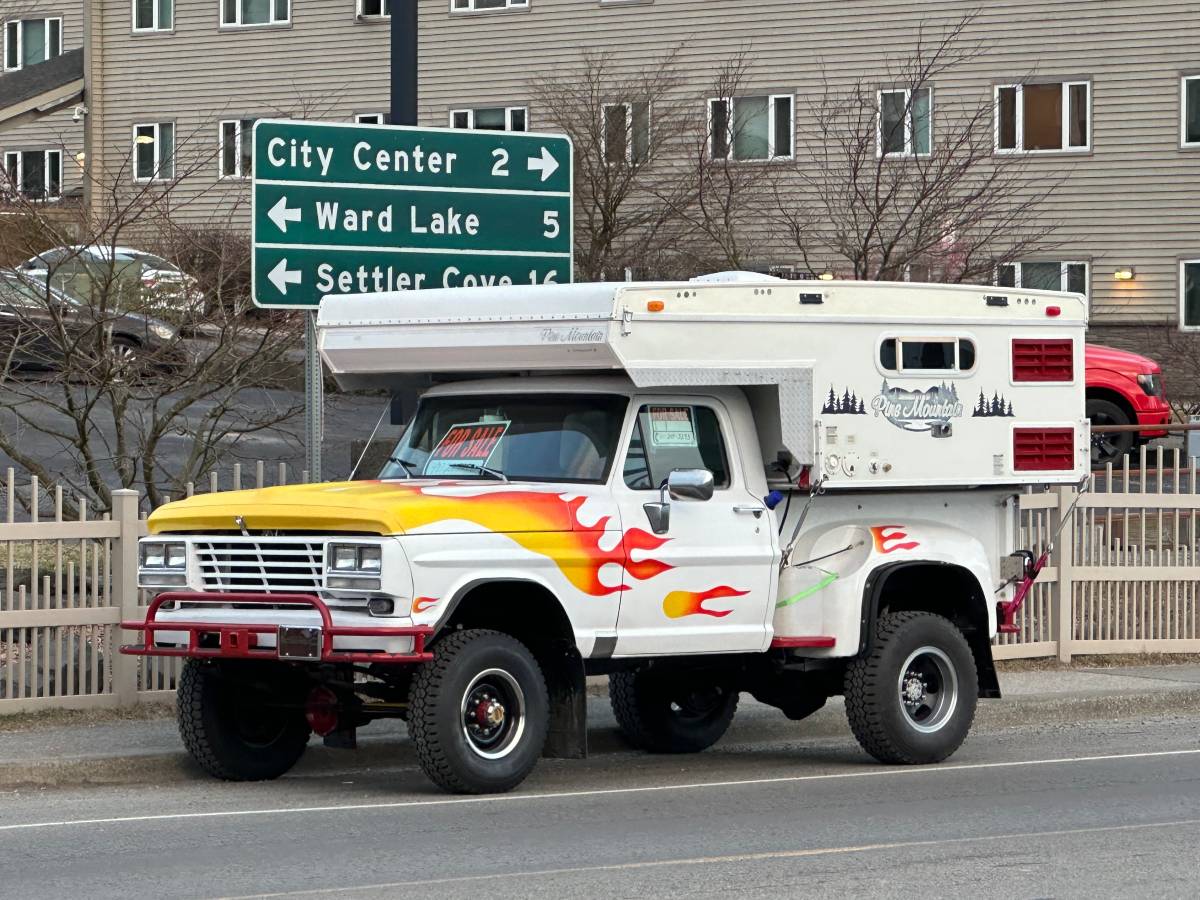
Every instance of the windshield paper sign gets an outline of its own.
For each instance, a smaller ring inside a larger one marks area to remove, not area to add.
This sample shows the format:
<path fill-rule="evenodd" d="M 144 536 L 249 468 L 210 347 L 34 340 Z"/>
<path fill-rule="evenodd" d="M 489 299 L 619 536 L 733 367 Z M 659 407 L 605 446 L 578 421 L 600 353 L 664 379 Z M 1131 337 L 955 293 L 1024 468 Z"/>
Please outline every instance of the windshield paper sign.
<path fill-rule="evenodd" d="M 446 433 L 429 457 L 422 472 L 427 476 L 446 476 L 479 471 L 481 466 L 486 466 L 510 425 L 510 420 L 453 425 Z"/>
<path fill-rule="evenodd" d="M 877 415 L 882 415 L 894 425 L 908 431 L 919 432 L 931 431 L 935 425 L 947 424 L 951 418 L 962 417 L 963 405 L 959 399 L 955 387 L 944 382 L 923 391 L 913 391 L 891 386 L 884 380 L 881 393 L 872 399 L 871 407 Z"/>
<path fill-rule="evenodd" d="M 672 407 L 652 406 L 649 410 L 651 445 L 655 447 L 674 448 L 696 448 L 698 444 L 692 419 L 692 411 L 690 407 Z"/>

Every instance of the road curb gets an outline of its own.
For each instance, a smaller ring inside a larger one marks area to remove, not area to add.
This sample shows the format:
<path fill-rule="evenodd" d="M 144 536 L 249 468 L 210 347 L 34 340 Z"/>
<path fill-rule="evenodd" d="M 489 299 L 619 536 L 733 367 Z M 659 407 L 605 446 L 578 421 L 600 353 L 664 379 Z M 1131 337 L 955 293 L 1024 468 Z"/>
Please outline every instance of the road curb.
<path fill-rule="evenodd" d="M 1084 694 L 1024 694 L 1009 700 L 980 702 L 975 725 L 977 732 L 1010 728 L 1200 713 L 1200 688 L 1179 687 L 1167 690 L 1130 691 Z M 0 761 L 0 790 L 66 787 L 180 784 L 208 778 L 182 750 L 170 753 L 133 753 L 117 756 L 62 757 L 43 761 Z M 364 740 L 357 751 L 340 751 L 313 744 L 294 772 L 298 777 L 415 765 L 415 756 L 407 740 L 390 737 Z M 737 721 L 724 745 L 741 746 L 758 742 L 785 741 L 793 743 L 819 738 L 850 737 L 841 698 L 833 698 L 821 711 L 799 724 L 781 717 L 758 716 L 739 727 Z M 589 752 L 597 756 L 631 751 L 611 724 L 602 724 L 589 730 Z"/>

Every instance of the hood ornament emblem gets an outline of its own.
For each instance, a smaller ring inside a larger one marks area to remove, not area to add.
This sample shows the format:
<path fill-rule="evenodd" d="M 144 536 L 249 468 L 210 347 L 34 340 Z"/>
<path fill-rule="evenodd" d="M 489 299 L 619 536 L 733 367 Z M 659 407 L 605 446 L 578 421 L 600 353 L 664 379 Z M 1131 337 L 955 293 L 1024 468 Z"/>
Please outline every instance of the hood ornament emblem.
<path fill-rule="evenodd" d="M 234 517 L 234 521 L 241 531 L 243 535 L 249 537 L 250 533 L 246 525 L 245 518 L 239 515 Z"/>

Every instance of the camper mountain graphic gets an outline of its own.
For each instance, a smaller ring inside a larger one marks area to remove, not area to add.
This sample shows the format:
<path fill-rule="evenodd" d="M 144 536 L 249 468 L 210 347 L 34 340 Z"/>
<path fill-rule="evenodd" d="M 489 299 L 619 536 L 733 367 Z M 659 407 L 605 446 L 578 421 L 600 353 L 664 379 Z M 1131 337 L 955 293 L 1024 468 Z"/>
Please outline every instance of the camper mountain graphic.
<path fill-rule="evenodd" d="M 964 409 L 954 385 L 943 382 L 922 391 L 908 390 L 890 385 L 885 378 L 879 395 L 872 399 L 871 408 L 878 415 L 882 415 L 895 425 L 907 431 L 920 432 L 931 431 L 935 425 L 948 423 L 951 418 L 961 417 Z"/>
<path fill-rule="evenodd" d="M 1014 417 L 1013 405 L 1006 397 L 995 392 L 990 402 L 981 389 L 979 397 L 972 414 L 973 417 Z"/>
<path fill-rule="evenodd" d="M 835 388 L 831 385 L 825 404 L 821 410 L 822 414 L 831 415 L 844 414 L 863 415 L 867 413 L 865 402 L 847 387 L 840 396 L 836 393 Z"/>

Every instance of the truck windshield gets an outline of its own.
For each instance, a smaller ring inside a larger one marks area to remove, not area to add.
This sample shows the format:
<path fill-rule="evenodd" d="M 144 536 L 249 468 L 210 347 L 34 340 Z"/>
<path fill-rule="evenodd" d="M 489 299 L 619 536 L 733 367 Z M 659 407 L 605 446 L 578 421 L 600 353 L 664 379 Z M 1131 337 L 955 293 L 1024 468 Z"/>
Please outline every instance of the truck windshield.
<path fill-rule="evenodd" d="M 422 400 L 410 425 L 380 473 L 380 478 L 433 478 L 587 483 L 603 483 L 607 478 L 617 450 L 628 399 L 619 395 L 544 394 L 527 396 L 502 396 L 488 395 L 429 397 Z"/>

